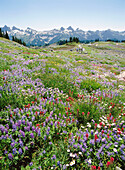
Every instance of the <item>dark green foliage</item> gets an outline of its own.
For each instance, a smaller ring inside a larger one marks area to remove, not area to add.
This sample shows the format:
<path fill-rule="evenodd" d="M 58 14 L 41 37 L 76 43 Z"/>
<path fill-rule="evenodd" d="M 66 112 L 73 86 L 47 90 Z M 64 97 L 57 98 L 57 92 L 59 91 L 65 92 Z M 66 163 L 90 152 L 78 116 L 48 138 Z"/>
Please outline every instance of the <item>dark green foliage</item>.
<path fill-rule="evenodd" d="M 71 36 L 69 41 L 72 42 L 72 38 Z"/>
<path fill-rule="evenodd" d="M 79 38 L 75 37 L 72 38 L 71 36 L 69 42 L 76 42 L 77 44 L 79 42 Z M 60 40 L 60 41 L 56 43 L 59 45 L 67 44 L 68 42 L 67 40 Z"/>
<path fill-rule="evenodd" d="M 107 39 L 106 41 L 108 42 L 120 42 L 119 40 L 116 39 Z M 122 41 L 121 41 L 122 42 Z"/>
<path fill-rule="evenodd" d="M 19 39 L 16 37 L 12 36 L 12 41 L 14 41 L 25 46 L 26 46 L 26 43 L 20 39 Z"/>
<path fill-rule="evenodd" d="M 125 40 L 120 41 L 123 42 L 125 42 Z"/>
<path fill-rule="evenodd" d="M 99 42 L 99 38 L 94 40 L 96 41 L 94 42 Z"/>
<path fill-rule="evenodd" d="M 12 37 L 12 41 L 15 41 L 15 39 L 13 35 Z"/>
<path fill-rule="evenodd" d="M 2 32 L 1 27 L 0 29 L 0 37 L 5 37 L 3 38 L 9 39 L 9 36 L 6 30 L 6 33 Z"/>
<path fill-rule="evenodd" d="M 59 45 L 61 45 L 66 44 L 66 40 L 60 40 L 60 41 L 56 43 Z"/>
<path fill-rule="evenodd" d="M 9 39 L 9 37 L 7 31 L 6 32 L 4 36 L 4 38 Z"/>
<path fill-rule="evenodd" d="M 0 27 L 0 37 L 3 37 L 2 31 Z"/>

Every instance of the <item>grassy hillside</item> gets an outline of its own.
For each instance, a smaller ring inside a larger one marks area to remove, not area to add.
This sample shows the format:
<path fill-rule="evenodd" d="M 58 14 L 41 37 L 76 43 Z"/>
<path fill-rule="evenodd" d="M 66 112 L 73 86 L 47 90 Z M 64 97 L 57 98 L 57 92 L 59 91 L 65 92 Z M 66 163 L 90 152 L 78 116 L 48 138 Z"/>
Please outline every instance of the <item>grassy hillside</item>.
<path fill-rule="evenodd" d="M 125 104 L 125 46 L 123 43 L 101 42 L 97 42 L 90 45 L 85 44 L 81 44 L 85 51 L 81 52 L 77 51 L 78 44 L 70 44 L 62 46 L 58 46 L 36 49 L 28 48 L 0 37 L 0 144 L 0 165 L 1 169 L 58 169 L 83 169 L 87 170 L 92 169 L 116 169 L 116 167 L 124 169 L 125 165 Z"/>

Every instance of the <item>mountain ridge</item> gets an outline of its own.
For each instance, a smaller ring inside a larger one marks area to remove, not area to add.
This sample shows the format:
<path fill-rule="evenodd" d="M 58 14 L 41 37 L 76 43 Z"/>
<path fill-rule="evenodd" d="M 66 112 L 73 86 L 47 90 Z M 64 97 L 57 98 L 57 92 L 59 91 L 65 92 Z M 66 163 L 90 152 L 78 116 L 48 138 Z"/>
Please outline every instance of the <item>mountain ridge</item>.
<path fill-rule="evenodd" d="M 94 31 L 89 30 L 87 31 L 82 30 L 78 28 L 77 29 L 73 29 L 70 25 L 68 28 L 61 27 L 60 29 L 55 29 L 42 31 L 38 31 L 29 27 L 28 27 L 24 30 L 16 27 L 14 26 L 11 28 L 6 25 L 3 27 L 1 27 L 2 31 L 7 31 L 10 38 L 11 40 L 13 35 L 20 39 L 26 42 L 27 45 L 35 45 L 37 46 L 46 44 L 50 44 L 55 43 L 61 40 L 69 40 L 69 37 L 78 37 L 80 41 L 89 40 L 93 40 L 98 39 L 104 41 L 108 39 L 116 39 L 120 41 L 123 40 L 125 40 L 125 31 L 114 31 L 110 29 L 105 30 L 101 31 L 98 30 Z"/>

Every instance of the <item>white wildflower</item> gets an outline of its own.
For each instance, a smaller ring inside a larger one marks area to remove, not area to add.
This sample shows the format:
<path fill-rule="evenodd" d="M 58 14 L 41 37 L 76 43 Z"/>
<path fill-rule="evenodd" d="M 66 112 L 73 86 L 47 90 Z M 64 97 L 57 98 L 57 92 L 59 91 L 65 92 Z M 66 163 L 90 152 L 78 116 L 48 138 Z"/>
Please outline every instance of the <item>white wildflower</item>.
<path fill-rule="evenodd" d="M 117 166 L 116 165 L 116 170 L 123 170 Z"/>
<path fill-rule="evenodd" d="M 70 166 L 73 166 L 75 164 L 75 160 L 74 159 L 71 163 L 70 161 Z"/>
<path fill-rule="evenodd" d="M 72 157 L 72 155 L 74 154 L 70 153 L 70 157 Z"/>
<path fill-rule="evenodd" d="M 89 163 L 91 164 L 91 159 L 89 159 L 88 162 Z"/>
<path fill-rule="evenodd" d="M 69 165 L 70 164 L 66 164 L 67 168 Z"/>
<path fill-rule="evenodd" d="M 117 149 L 115 148 L 112 150 L 115 152 L 117 152 Z"/>
<path fill-rule="evenodd" d="M 79 152 L 79 155 L 82 155 L 82 152 Z"/>
<path fill-rule="evenodd" d="M 122 138 L 119 138 L 119 140 L 122 140 Z"/>

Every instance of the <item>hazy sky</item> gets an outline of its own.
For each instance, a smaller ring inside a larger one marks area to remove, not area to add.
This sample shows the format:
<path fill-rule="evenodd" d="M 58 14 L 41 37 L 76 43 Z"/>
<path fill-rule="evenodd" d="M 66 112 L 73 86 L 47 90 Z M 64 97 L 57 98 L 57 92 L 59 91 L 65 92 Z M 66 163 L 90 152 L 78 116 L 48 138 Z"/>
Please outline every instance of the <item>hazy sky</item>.
<path fill-rule="evenodd" d="M 37 30 L 48 30 L 56 28 L 60 28 L 62 26 L 66 28 L 71 25 L 74 29 L 79 28 L 83 30 L 102 30 L 109 29 L 121 31 L 125 31 L 125 0 L 0 0 L 0 27 L 6 25 L 11 27 L 14 26 L 24 29 L 28 27 L 30 27 Z"/>

